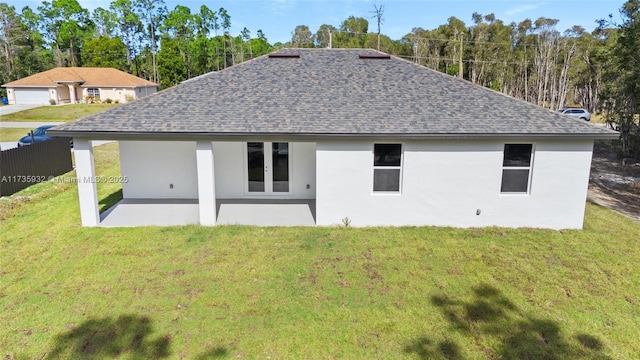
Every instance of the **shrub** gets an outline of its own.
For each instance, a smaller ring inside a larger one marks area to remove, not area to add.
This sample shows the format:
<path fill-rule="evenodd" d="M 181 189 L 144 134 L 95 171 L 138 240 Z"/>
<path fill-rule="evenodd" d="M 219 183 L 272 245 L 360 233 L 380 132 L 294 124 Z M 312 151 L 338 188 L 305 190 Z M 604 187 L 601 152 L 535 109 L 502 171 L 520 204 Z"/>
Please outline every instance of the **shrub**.
<path fill-rule="evenodd" d="M 125 94 L 125 99 L 127 103 L 129 102 L 133 102 L 135 100 L 134 96 L 133 96 L 129 94 L 127 94 L 126 96 Z"/>
<path fill-rule="evenodd" d="M 110 104 L 114 101 L 110 98 L 108 98 L 104 100 L 105 103 Z"/>
<path fill-rule="evenodd" d="M 56 100 L 52 99 L 49 100 L 50 105 L 56 105 Z"/>
<path fill-rule="evenodd" d="M 113 102 L 116 104 L 119 104 L 120 101 L 117 99 Z"/>

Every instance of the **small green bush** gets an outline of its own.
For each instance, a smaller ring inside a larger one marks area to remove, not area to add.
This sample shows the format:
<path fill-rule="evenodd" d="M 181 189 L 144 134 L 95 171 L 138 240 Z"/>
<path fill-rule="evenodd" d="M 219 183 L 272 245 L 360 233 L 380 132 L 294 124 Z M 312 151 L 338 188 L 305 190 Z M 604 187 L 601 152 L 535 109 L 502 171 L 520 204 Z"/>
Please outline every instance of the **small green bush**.
<path fill-rule="evenodd" d="M 52 99 L 49 100 L 50 105 L 56 105 L 56 100 Z"/>
<path fill-rule="evenodd" d="M 114 101 L 110 98 L 108 98 L 103 101 L 106 102 L 108 104 L 112 103 Z"/>

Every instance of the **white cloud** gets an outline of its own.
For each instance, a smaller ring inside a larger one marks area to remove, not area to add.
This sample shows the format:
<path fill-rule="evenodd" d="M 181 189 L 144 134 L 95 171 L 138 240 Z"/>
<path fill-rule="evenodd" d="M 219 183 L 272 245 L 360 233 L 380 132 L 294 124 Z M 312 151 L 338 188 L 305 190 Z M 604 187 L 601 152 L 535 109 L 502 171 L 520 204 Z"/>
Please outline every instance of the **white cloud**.
<path fill-rule="evenodd" d="M 294 8 L 295 4 L 295 0 L 272 0 L 270 6 L 272 13 L 276 15 L 284 15 L 286 14 L 288 10 Z"/>
<path fill-rule="evenodd" d="M 538 3 L 536 4 L 527 4 L 519 5 L 510 9 L 508 9 L 505 13 L 508 15 L 514 15 L 534 10 L 546 4 L 547 3 Z"/>

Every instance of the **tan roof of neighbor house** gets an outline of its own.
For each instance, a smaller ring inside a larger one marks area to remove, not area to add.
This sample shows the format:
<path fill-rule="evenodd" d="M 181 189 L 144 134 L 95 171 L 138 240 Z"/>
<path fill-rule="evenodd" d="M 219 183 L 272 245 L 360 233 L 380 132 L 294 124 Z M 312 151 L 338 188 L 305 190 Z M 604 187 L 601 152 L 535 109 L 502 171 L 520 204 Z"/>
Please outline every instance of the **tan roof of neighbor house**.
<path fill-rule="evenodd" d="M 113 68 L 81 67 L 60 67 L 38 73 L 3 85 L 3 87 L 20 86 L 49 87 L 55 87 L 60 82 L 81 82 L 83 87 L 97 87 L 101 86 L 126 87 L 153 86 L 157 86 L 157 84 Z"/>

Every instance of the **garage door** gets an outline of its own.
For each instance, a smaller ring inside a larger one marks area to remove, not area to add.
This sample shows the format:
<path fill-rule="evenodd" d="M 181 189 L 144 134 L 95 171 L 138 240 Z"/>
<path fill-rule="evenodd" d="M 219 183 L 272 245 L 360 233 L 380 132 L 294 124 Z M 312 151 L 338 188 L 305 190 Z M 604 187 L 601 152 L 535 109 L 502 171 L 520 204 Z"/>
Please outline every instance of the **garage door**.
<path fill-rule="evenodd" d="M 16 104 L 49 104 L 49 100 L 50 98 L 48 89 L 40 89 L 16 88 L 14 89 Z"/>

